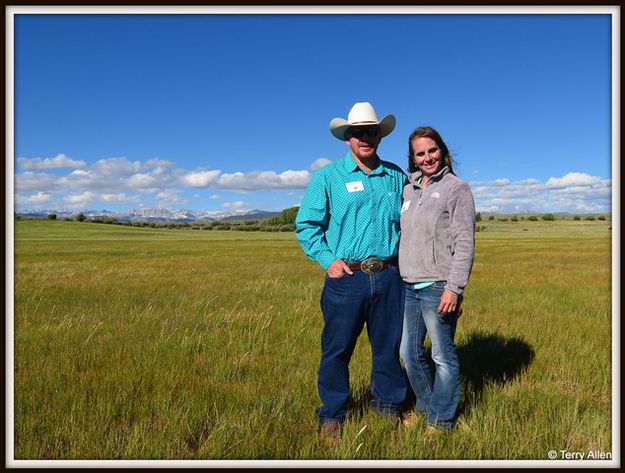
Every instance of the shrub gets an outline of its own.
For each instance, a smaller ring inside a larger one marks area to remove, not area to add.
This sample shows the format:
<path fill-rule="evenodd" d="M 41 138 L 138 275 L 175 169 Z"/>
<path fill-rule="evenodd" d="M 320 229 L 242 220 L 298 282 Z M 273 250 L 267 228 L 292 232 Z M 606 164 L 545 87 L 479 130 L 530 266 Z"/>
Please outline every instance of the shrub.
<path fill-rule="evenodd" d="M 98 218 L 96 218 L 91 220 L 92 223 L 103 223 L 103 220 Z"/>
<path fill-rule="evenodd" d="M 482 217 L 481 212 L 478 212 L 475 217 L 475 221 L 477 222 L 481 222 L 482 221 Z"/>
<path fill-rule="evenodd" d="M 498 221 L 505 222 L 509 221 L 508 220 L 508 218 L 499 218 Z"/>
<path fill-rule="evenodd" d="M 23 218 L 19 215 L 15 215 L 15 220 L 18 221 L 22 219 Z"/>
<path fill-rule="evenodd" d="M 285 225 L 281 225 L 279 228 L 280 231 L 283 232 L 291 231 L 295 231 L 295 225 L 293 224 L 287 224 Z"/>
<path fill-rule="evenodd" d="M 494 221 L 495 219 L 496 218 L 492 215 L 490 216 L 489 217 L 489 221 Z"/>
<path fill-rule="evenodd" d="M 285 223 L 282 217 L 271 217 L 265 221 L 266 225 L 271 225 L 269 226 L 277 225 L 281 225 Z"/>
<path fill-rule="evenodd" d="M 573 220 L 579 221 L 580 219 L 581 221 L 581 217 L 577 215 L 576 214 L 573 218 Z"/>
<path fill-rule="evenodd" d="M 257 231 L 261 230 L 261 226 L 259 225 L 245 225 L 238 228 L 237 229 L 237 230 L 242 231 Z"/>
<path fill-rule="evenodd" d="M 82 222 L 87 219 L 84 213 L 80 212 L 74 216 L 74 220 L 79 221 L 77 222 Z"/>
<path fill-rule="evenodd" d="M 519 220 L 517 216 L 518 215 L 513 215 L 513 218 L 512 216 L 511 221 L 516 222 L 520 221 Z"/>
<path fill-rule="evenodd" d="M 597 219 L 603 221 L 607 220 L 606 219 L 606 217 L 602 215 L 600 216 L 598 216 Z"/>
<path fill-rule="evenodd" d="M 47 219 L 51 220 L 55 220 L 57 219 L 57 215 L 55 214 L 48 214 L 47 217 Z"/>
<path fill-rule="evenodd" d="M 530 221 L 538 221 L 538 218 L 535 216 L 529 216 L 528 219 Z"/>
<path fill-rule="evenodd" d="M 595 219 L 595 217 L 593 216 L 587 216 L 585 219 L 585 220 L 590 221 L 594 221 Z"/>
<path fill-rule="evenodd" d="M 294 206 L 296 207 L 293 207 L 282 210 L 281 217 L 284 224 L 295 224 L 295 222 L 299 208 L 299 206 Z"/>
<path fill-rule="evenodd" d="M 555 214 L 549 213 L 547 214 L 543 214 L 541 217 L 542 220 L 547 221 L 555 221 L 556 219 L 554 215 Z"/>
<path fill-rule="evenodd" d="M 113 224 L 117 222 L 117 218 L 107 217 L 102 220 L 102 223 L 107 224 Z"/>

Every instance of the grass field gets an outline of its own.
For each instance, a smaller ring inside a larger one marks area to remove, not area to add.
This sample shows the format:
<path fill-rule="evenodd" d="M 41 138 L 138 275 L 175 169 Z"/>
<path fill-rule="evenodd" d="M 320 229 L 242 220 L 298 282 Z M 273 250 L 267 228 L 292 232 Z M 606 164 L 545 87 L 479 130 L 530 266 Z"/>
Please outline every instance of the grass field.
<path fill-rule="evenodd" d="M 547 459 L 548 450 L 611 452 L 611 222 L 481 222 L 487 228 L 477 234 L 475 263 L 456 337 L 463 365 L 460 428 L 446 437 L 424 437 L 425 422 L 397 432 L 368 408 L 370 355 L 366 334 L 360 338 L 351 366 L 353 401 L 342 441 L 335 450 L 317 443 L 315 409 L 319 403 L 316 390 L 322 320 L 318 305 L 324 272 L 305 258 L 292 233 L 163 230 L 43 220 L 22 220 L 15 223 L 14 322 L 14 395 L 15 459 Z"/>

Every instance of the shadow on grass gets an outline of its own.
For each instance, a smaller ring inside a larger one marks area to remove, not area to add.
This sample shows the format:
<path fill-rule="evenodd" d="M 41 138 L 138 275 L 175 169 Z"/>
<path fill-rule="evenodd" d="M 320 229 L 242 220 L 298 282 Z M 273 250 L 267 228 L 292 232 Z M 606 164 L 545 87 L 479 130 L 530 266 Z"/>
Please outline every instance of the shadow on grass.
<path fill-rule="evenodd" d="M 473 333 L 458 347 L 461 369 L 461 400 L 458 409 L 458 415 L 466 415 L 468 411 L 482 400 L 484 387 L 489 384 L 494 384 L 502 386 L 511 381 L 524 372 L 534 359 L 534 351 L 531 346 L 520 337 L 506 338 L 498 334 L 486 333 Z M 372 398 L 369 384 L 362 384 L 351 389 L 350 398 L 347 409 L 349 416 L 358 417 L 362 416 L 370 409 Z M 431 355 L 431 349 L 427 346 L 426 354 L 433 374 L 435 370 Z M 414 393 L 409 389 L 408 409 L 414 408 Z"/>
<path fill-rule="evenodd" d="M 348 402 L 347 409 L 348 416 L 352 418 L 359 418 L 365 415 L 366 412 L 370 410 L 373 397 L 371 393 L 371 389 L 368 383 L 364 384 L 364 383 L 350 389 L 350 398 Z"/>
<path fill-rule="evenodd" d="M 494 384 L 502 386 L 511 381 L 526 370 L 534 358 L 534 351 L 531 346 L 520 337 L 506 338 L 498 334 L 472 333 L 458 348 L 461 367 L 461 384 L 462 394 L 458 412 L 459 416 L 465 414 L 474 406 L 482 400 L 484 388 L 487 384 Z"/>

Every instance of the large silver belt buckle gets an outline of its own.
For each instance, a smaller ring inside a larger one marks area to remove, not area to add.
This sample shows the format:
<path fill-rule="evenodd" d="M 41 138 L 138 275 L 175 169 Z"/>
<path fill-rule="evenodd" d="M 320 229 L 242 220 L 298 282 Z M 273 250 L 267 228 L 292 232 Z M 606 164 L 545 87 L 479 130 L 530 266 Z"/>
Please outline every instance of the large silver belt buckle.
<path fill-rule="evenodd" d="M 382 270 L 384 266 L 383 261 L 378 258 L 374 257 L 370 257 L 361 262 L 361 269 L 364 273 L 369 274 L 373 274 Z"/>

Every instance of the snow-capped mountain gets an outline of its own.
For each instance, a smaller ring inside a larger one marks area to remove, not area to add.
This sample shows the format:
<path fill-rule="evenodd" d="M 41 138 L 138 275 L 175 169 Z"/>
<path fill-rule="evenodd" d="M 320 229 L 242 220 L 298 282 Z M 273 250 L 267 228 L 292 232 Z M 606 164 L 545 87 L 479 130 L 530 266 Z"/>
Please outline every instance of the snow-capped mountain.
<path fill-rule="evenodd" d="M 120 212 L 105 210 L 85 210 L 81 212 L 90 220 L 98 218 L 115 218 L 121 221 L 127 220 L 132 221 L 173 221 L 180 222 L 202 220 L 215 220 L 240 218 L 255 219 L 268 218 L 274 216 L 280 215 L 280 212 L 269 212 L 256 209 L 247 211 L 240 210 L 218 211 L 194 211 L 183 209 L 170 211 L 164 208 L 142 208 L 138 209 L 131 209 L 126 212 Z M 56 214 L 58 219 L 73 218 L 82 211 L 59 210 L 51 209 L 37 209 L 18 212 L 16 214 L 25 217 L 37 217 L 44 218 L 51 214 Z"/>

